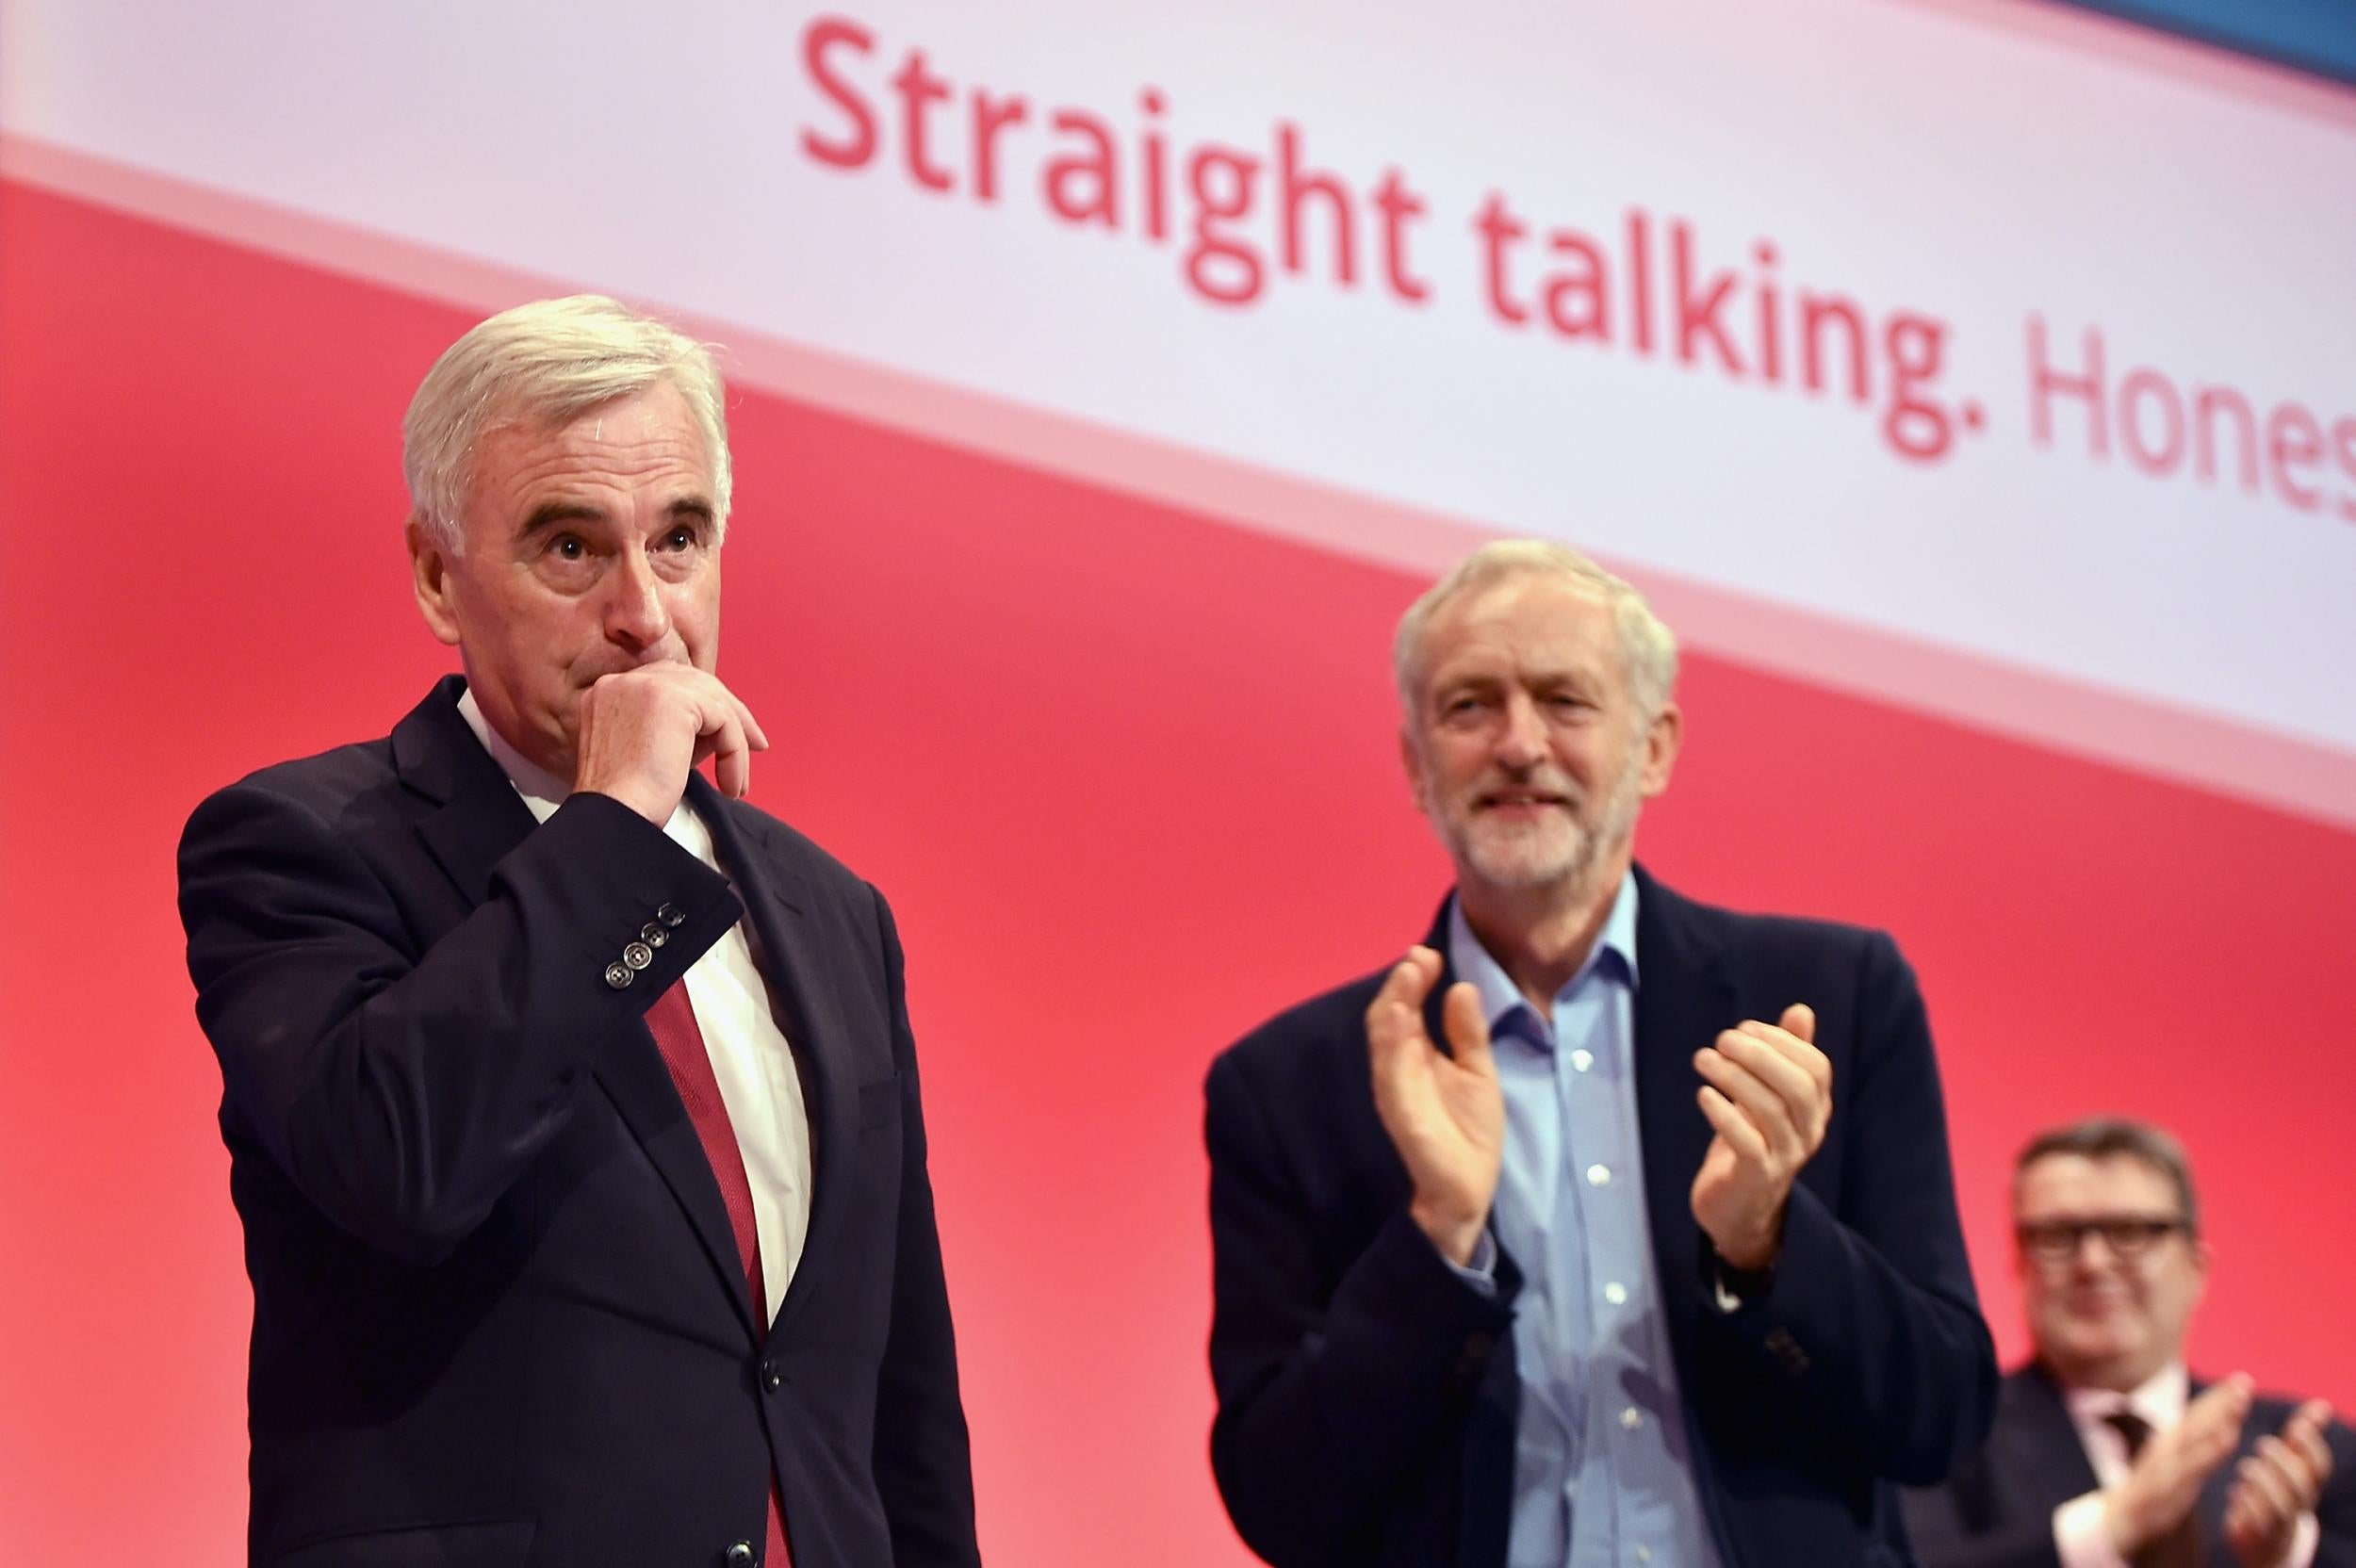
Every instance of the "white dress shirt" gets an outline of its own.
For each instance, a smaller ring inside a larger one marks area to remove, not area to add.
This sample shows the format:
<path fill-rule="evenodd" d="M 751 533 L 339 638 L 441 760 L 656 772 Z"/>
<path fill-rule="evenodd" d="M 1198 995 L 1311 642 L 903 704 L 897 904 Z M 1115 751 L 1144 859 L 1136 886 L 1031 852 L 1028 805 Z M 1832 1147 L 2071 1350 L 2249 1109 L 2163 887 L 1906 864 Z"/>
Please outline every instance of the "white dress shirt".
<path fill-rule="evenodd" d="M 764 1321 L 774 1321 L 802 1252 L 810 1219 L 812 1185 L 810 1125 L 799 1075 L 758 962 L 757 939 L 748 919 L 741 919 L 691 966 L 685 976 L 687 992 L 741 1155 L 753 1203 L 765 1298 Z M 570 786 L 526 759 L 487 726 L 469 690 L 459 698 L 458 711 L 509 777 L 536 821 L 547 822 L 570 792 Z M 723 875 L 709 827 L 683 802 L 664 825 L 665 834 Z"/>
<path fill-rule="evenodd" d="M 2182 1362 L 2169 1364 L 2135 1389 L 2123 1395 L 2107 1389 L 2073 1388 L 2064 1391 L 2067 1408 L 2097 1478 L 2098 1489 L 2059 1505 L 2053 1512 L 2054 1539 L 2062 1568 L 2129 1568 L 2110 1536 L 2103 1515 L 2103 1491 L 2121 1482 L 2131 1469 L 2125 1436 L 2107 1418 L 2122 1410 L 2133 1411 L 2156 1435 L 2182 1422 L 2190 1397 L 2188 1372 Z M 2310 1568 L 2319 1541 L 2319 1525 L 2311 1511 L 2300 1517 L 2284 1568 Z"/>

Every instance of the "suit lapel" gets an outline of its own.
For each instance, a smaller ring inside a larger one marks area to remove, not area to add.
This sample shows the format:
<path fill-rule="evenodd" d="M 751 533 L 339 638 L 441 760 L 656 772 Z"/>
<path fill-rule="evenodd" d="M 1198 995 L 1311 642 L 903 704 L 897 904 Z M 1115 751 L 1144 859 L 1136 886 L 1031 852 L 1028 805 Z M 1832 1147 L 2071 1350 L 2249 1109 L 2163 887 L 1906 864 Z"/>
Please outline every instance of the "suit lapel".
<path fill-rule="evenodd" d="M 2022 1494 L 2050 1499 L 2039 1506 L 2044 1509 L 2097 1489 L 2100 1483 L 2059 1385 L 2040 1364 L 2033 1363 L 2021 1369 L 2013 1385 L 2017 1420 L 1998 1423 L 1998 1431 L 2013 1430 L 2012 1458 L 2019 1467 L 2011 1481 L 2015 1489 L 2027 1489 Z"/>
<path fill-rule="evenodd" d="M 437 683 L 433 692 L 396 727 L 391 740 L 395 766 L 405 786 L 440 808 L 420 819 L 417 828 L 427 851 L 463 894 L 469 907 L 480 906 L 489 895 L 491 874 L 498 862 L 525 840 L 535 825 L 528 807 L 455 708 L 465 681 L 454 675 Z"/>
<path fill-rule="evenodd" d="M 1695 1101 L 1700 1081 L 1692 1055 L 1736 1020 L 1737 999 L 1722 946 L 1697 918 L 1692 906 L 1638 868 L 1637 988 L 1633 1050 L 1641 1146 L 1656 1265 L 1673 1326 L 1687 1320 L 1686 1300 L 1695 1293 L 1702 1239 L 1687 1198 L 1712 1134 Z"/>
<path fill-rule="evenodd" d="M 455 708 L 465 681 L 449 676 L 394 729 L 394 763 L 405 785 L 440 808 L 421 819 L 417 829 L 428 852 L 474 908 L 487 901 L 494 869 L 537 826 L 531 810 Z M 648 1029 L 635 1021 L 598 1053 L 593 1075 L 677 1200 L 735 1301 L 748 1332 L 758 1332 L 732 1230 L 709 1159 Z"/>
<path fill-rule="evenodd" d="M 845 1221 L 843 1210 L 851 1185 L 845 1167 L 856 1119 L 855 1086 L 842 1068 L 837 1046 L 845 1029 L 827 973 L 840 963 L 814 928 L 809 889 L 777 848 L 765 821 L 750 813 L 740 814 L 699 774 L 692 777 L 688 797 L 712 830 L 715 852 L 744 896 L 777 1023 L 791 1047 L 803 1089 L 811 1148 L 811 1212 L 801 1258 L 769 1333 L 782 1336 L 805 1308 L 815 1287 L 809 1261 L 827 1255 Z"/>

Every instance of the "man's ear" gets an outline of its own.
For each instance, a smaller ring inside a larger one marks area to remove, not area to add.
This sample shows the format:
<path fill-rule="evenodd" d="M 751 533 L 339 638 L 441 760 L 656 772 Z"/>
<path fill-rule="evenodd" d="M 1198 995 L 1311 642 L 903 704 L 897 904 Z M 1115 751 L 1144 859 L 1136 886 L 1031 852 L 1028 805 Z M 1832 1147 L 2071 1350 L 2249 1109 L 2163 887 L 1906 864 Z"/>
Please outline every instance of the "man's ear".
<path fill-rule="evenodd" d="M 439 531 L 418 514 L 412 514 L 405 526 L 405 537 L 413 567 L 413 590 L 422 615 L 434 635 L 446 645 L 458 645 L 462 640 L 450 565 L 450 553 Z"/>
<path fill-rule="evenodd" d="M 1652 721 L 1642 742 L 1644 749 L 1644 766 L 1640 783 L 1641 797 L 1648 799 L 1658 796 L 1666 790 L 1681 745 L 1682 724 L 1681 710 L 1674 701 L 1667 701 Z"/>

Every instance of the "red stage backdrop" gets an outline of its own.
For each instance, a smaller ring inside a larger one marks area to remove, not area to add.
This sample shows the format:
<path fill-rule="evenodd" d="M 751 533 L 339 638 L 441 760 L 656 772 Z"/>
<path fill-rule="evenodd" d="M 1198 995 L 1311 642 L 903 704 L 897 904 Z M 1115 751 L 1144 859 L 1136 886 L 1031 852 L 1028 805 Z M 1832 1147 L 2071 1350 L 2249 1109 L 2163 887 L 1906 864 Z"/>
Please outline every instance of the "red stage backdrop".
<path fill-rule="evenodd" d="M 988 1555 L 1015 1564 L 1241 1564 L 1206 1464 L 1208 1258 L 1198 1086 L 1213 1053 L 1277 1007 L 1382 962 L 1420 934 L 1448 874 L 1398 776 L 1388 634 L 1434 567 L 1488 531 L 1543 531 L 1591 543 L 1650 587 L 1687 640 L 1688 752 L 1642 829 L 1645 860 L 1700 897 L 1886 925 L 1919 968 L 1941 1050 L 1970 1241 L 2001 1347 L 2021 1349 L 2003 1198 L 2008 1157 L 2031 1128 L 2096 1109 L 2151 1116 L 2184 1134 L 2204 1179 L 2218 1270 L 2194 1342 L 2199 1364 L 2356 1404 L 2356 1367 L 2330 1284 L 2356 1243 L 2338 1164 L 2349 1033 L 2341 953 L 2356 924 L 2356 349 L 2340 270 L 2355 245 L 2356 119 L 2348 98 L 2021 5 L 1794 4 L 1776 72 L 1841 70 L 1871 105 L 1919 100 L 1872 148 L 1815 93 L 1736 71 L 1748 8 L 1716 8 L 1666 106 L 1630 97 L 1617 63 L 1673 21 L 1576 15 L 1531 41 L 1410 36 L 1366 47 L 1360 96 L 1320 34 L 1218 13 L 1107 39 L 1072 17 L 1002 24 L 906 5 L 777 16 L 710 6 L 712 70 L 772 73 L 769 95 L 722 93 L 723 138 L 668 158 L 629 141 L 665 55 L 622 18 L 557 50 L 607 63 L 562 125 L 497 120 L 444 58 L 530 55 L 552 19 L 441 38 L 264 5 L 186 36 L 90 5 L 15 7 L 0 62 L 10 119 L 0 151 L 0 905 L 10 916 L 0 1049 L 0 1561 L 241 1560 L 247 1290 L 172 902 L 175 836 L 201 795 L 261 763 L 384 731 L 450 662 L 419 625 L 405 583 L 397 422 L 433 355 L 489 308 L 587 284 L 669 307 L 732 349 L 738 510 L 728 547 L 724 672 L 776 738 L 753 792 L 889 892 L 905 934 Z M 1974 80 L 2030 94 L 1973 122 L 1993 169 L 1951 151 L 1931 194 L 1901 178 Z M 2201 163 L 2111 184 L 2069 128 L 2118 113 L 2113 175 L 2204 124 Z M 1566 141 L 1530 101 L 1568 82 L 1609 105 L 1622 138 Z M 1261 204 L 1218 226 L 1222 180 L 1221 146 L 1259 170 Z M 1025 102 L 1025 140 L 975 141 L 975 99 Z M 948 96 L 914 104 L 887 84 L 919 48 Z"/>

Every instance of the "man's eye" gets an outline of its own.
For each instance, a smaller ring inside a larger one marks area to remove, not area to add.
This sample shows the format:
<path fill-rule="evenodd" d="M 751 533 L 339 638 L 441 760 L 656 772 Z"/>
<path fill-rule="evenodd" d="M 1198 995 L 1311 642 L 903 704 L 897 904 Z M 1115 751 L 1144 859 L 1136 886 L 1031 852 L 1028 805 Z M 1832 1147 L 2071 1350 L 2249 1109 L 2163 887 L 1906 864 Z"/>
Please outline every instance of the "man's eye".
<path fill-rule="evenodd" d="M 559 536 L 550 543 L 550 552 L 560 559 L 567 561 L 579 561 L 586 556 L 586 546 L 578 536 L 566 534 Z"/>
<path fill-rule="evenodd" d="M 693 530 L 683 525 L 675 528 L 663 538 L 663 543 L 665 548 L 683 551 L 694 548 L 698 541 Z"/>

